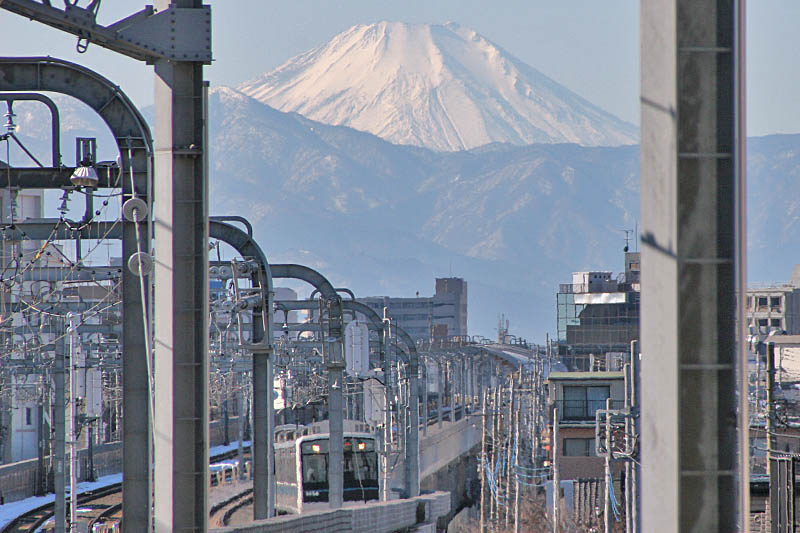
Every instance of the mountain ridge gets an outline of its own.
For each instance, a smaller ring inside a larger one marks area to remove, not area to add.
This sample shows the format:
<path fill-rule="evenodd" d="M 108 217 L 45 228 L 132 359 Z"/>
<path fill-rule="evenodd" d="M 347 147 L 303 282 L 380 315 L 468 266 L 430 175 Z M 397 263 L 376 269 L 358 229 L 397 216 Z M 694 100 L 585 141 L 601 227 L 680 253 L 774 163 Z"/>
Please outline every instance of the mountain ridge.
<path fill-rule="evenodd" d="M 555 327 L 555 294 L 559 283 L 568 282 L 574 270 L 622 270 L 623 227 L 633 229 L 639 218 L 639 147 L 584 147 L 574 144 L 517 145 L 494 143 L 467 151 L 445 152 L 392 144 L 375 136 L 349 128 L 322 124 L 299 115 L 277 111 L 231 88 L 216 87 L 210 93 L 210 214 L 242 214 L 254 224 L 255 237 L 272 263 L 302 263 L 317 269 L 337 286 L 351 287 L 357 294 L 412 295 L 433 293 L 433 278 L 450 275 L 464 277 L 470 284 L 470 331 L 488 336 L 499 312 L 511 318 L 515 334 L 539 341 Z M 748 139 L 749 280 L 782 281 L 788 277 L 800 246 L 798 201 L 800 185 L 800 135 L 778 135 Z M 21 123 L 19 133 L 42 161 L 49 161 L 48 119 L 44 107 L 34 109 L 14 106 Z M 99 159 L 115 159 L 113 140 L 100 119 L 63 122 L 62 151 L 67 165 L 71 164 L 70 136 L 98 136 Z M 63 116 L 86 116 L 66 98 L 57 100 Z M 152 122 L 152 108 L 143 113 Z"/>

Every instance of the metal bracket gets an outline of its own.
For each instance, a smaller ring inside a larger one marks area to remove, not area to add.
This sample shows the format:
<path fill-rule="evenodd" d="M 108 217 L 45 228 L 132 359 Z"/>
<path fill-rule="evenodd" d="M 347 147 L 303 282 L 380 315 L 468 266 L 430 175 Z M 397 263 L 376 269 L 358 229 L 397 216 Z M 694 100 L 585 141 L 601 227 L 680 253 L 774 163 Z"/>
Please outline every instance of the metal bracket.
<path fill-rule="evenodd" d="M 151 6 L 107 26 L 96 24 L 96 14 L 91 10 L 69 4 L 64 10 L 33 0 L 0 0 L 0 7 L 7 10 L 67 32 L 98 45 L 149 63 L 162 59 L 210 64 L 212 60 L 211 49 L 211 9 L 208 4 L 199 8 L 170 8 L 156 13 Z"/>

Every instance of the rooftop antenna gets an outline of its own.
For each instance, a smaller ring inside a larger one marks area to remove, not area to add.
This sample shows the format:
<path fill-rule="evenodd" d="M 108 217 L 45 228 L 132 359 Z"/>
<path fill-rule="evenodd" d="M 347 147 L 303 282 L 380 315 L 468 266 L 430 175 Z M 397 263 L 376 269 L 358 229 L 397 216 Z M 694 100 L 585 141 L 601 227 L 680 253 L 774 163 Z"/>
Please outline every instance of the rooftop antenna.
<path fill-rule="evenodd" d="M 623 230 L 618 230 L 625 233 L 625 241 L 624 252 L 628 253 L 629 249 L 629 245 L 631 237 L 635 230 L 625 229 Z"/>

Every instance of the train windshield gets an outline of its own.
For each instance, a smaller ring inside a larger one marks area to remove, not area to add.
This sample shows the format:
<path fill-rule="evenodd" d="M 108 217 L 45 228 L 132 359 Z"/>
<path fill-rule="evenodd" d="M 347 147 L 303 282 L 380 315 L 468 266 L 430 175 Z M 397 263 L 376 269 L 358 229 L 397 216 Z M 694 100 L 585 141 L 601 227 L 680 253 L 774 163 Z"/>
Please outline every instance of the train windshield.
<path fill-rule="evenodd" d="M 302 459 L 303 482 L 306 484 L 327 483 L 328 458 L 327 454 L 303 454 Z"/>
<path fill-rule="evenodd" d="M 345 480 L 350 477 L 355 480 L 362 481 L 373 481 L 378 479 L 377 457 L 374 452 L 368 453 L 356 452 L 354 453 L 346 453 L 344 457 L 344 468 Z"/>

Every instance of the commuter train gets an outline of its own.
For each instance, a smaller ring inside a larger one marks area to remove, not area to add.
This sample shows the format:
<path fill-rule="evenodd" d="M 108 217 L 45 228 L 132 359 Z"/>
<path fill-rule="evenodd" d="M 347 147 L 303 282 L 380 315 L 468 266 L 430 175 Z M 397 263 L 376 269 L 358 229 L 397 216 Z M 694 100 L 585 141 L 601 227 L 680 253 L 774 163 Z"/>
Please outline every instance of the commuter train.
<path fill-rule="evenodd" d="M 328 496 L 329 492 L 328 477 L 329 433 L 318 433 L 299 436 L 290 440 L 275 442 L 275 454 L 276 506 L 279 511 L 293 514 L 328 507 Z M 371 433 L 344 431 L 344 483 L 343 498 L 345 503 L 366 501 L 379 499 L 380 464 L 375 436 Z"/>

